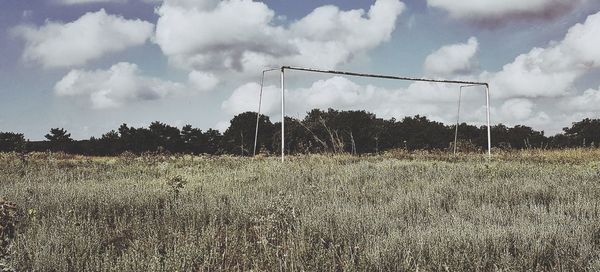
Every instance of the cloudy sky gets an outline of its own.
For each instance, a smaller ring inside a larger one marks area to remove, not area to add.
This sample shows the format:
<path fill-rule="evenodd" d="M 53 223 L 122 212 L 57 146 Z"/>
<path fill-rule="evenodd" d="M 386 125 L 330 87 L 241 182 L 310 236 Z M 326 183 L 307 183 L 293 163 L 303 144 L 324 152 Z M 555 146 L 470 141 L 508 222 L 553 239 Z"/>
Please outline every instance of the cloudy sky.
<path fill-rule="evenodd" d="M 156 120 L 179 126 L 190 124 L 205 129 L 211 127 L 225 130 L 232 116 L 240 112 L 257 109 L 260 73 L 263 68 L 287 65 L 404 76 L 485 81 L 491 83 L 492 123 L 525 124 L 552 134 L 585 117 L 599 118 L 600 109 L 600 0 L 313 0 L 271 0 L 267 1 L 233 0 L 0 0 L 0 131 L 22 132 L 29 139 L 40 139 L 52 127 L 64 127 L 78 139 L 98 136 L 125 123 L 135 126 L 145 126 Z M 330 76 L 296 72 L 289 72 L 287 95 L 288 116 L 301 117 L 311 108 L 365 109 L 387 118 L 419 114 L 448 123 L 456 119 L 458 86 Z M 485 118 L 483 89 L 473 88 L 464 91 L 461 119 L 479 125 Z M 267 74 L 263 109 L 275 121 L 280 120 L 278 74 Z"/>

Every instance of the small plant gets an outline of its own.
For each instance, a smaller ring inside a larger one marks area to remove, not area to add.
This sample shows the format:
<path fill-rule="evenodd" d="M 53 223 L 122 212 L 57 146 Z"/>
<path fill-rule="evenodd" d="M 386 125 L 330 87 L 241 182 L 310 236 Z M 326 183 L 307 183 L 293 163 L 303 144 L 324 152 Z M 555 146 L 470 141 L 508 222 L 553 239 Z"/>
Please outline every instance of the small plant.
<path fill-rule="evenodd" d="M 181 190 L 184 189 L 185 186 L 188 182 L 182 176 L 178 175 L 169 180 L 167 183 L 167 185 L 171 188 L 169 188 L 171 192 L 172 192 L 176 195 L 174 196 L 179 196 Z"/>
<path fill-rule="evenodd" d="M 31 221 L 36 221 L 37 217 L 37 210 L 33 208 L 29 208 L 27 211 L 27 213 Z"/>
<path fill-rule="evenodd" d="M 15 237 L 16 221 L 17 209 L 17 205 L 14 203 L 6 201 L 0 198 L 0 271 L 14 271 L 9 265 L 11 249 L 11 244 Z"/>

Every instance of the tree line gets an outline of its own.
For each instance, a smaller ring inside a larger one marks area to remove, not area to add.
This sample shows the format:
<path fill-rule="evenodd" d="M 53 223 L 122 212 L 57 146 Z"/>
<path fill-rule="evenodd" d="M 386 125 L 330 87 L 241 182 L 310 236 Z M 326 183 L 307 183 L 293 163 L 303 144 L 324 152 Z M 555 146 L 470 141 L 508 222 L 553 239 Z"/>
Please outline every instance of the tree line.
<path fill-rule="evenodd" d="M 148 128 L 136 128 L 123 124 L 116 130 L 109 131 L 98 138 L 93 137 L 88 140 L 73 140 L 68 132 L 61 128 L 53 128 L 45 135 L 46 141 L 27 141 L 22 133 L 0 132 L 0 152 L 43 152 L 48 151 L 87 155 L 103 156 L 116 155 L 126 152 L 138 154 L 152 152 L 164 153 L 209 154 L 219 155 L 228 154 L 248 156 L 253 154 L 257 112 L 245 112 L 233 117 L 227 130 L 223 133 L 213 129 L 203 130 L 187 125 L 179 128 L 159 122 L 152 122 Z M 322 110 L 314 109 L 308 113 L 304 119 L 285 117 L 286 154 L 320 153 L 344 153 L 359 154 L 376 153 L 393 149 L 422 150 L 439 150 L 451 148 L 453 144 L 456 125 L 446 125 L 418 115 L 397 120 L 377 118 L 375 114 L 361 110 L 355 111 Z M 543 131 L 537 131 L 527 126 L 517 125 L 513 127 L 508 127 L 502 124 L 494 125 L 491 129 L 493 147 L 507 149 L 587 147 L 597 147 L 600 143 L 600 119 L 584 119 L 563 129 L 563 133 L 552 136 L 545 136 Z M 260 115 L 257 153 L 278 153 L 281 143 L 281 122 L 272 123 L 268 116 Z M 487 128 L 463 123 L 458 126 L 458 150 L 481 150 L 487 148 Z"/>

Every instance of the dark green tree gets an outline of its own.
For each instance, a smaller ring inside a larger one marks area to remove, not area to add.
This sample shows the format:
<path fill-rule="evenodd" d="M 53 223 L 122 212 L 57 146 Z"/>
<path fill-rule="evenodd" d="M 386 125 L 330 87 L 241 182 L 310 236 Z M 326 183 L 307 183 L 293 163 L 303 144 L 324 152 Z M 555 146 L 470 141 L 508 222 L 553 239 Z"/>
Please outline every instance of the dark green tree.
<path fill-rule="evenodd" d="M 206 153 L 211 154 L 222 154 L 224 151 L 222 141 L 223 141 L 223 137 L 221 133 L 217 130 L 212 129 L 208 129 L 204 134 L 204 136 L 207 142 L 206 147 Z"/>
<path fill-rule="evenodd" d="M 23 134 L 19 133 L 5 132 L 0 132 L 0 152 L 14 152 L 12 151 L 19 152 L 24 151 L 25 147 L 26 141 Z"/>
<path fill-rule="evenodd" d="M 545 143 L 547 143 L 547 139 L 544 136 L 544 132 L 536 131 L 530 127 L 521 125 L 516 126 L 508 129 L 508 140 L 512 148 L 520 149 L 537 148 L 543 148 Z"/>
<path fill-rule="evenodd" d="M 156 150 L 163 150 L 176 153 L 183 151 L 183 142 L 181 138 L 181 134 L 179 128 L 175 127 L 156 121 L 149 126 L 149 129 L 153 136 L 154 141 L 154 145 L 156 145 Z"/>
<path fill-rule="evenodd" d="M 123 152 L 120 137 L 118 131 L 112 130 L 102 135 L 101 139 L 96 140 L 96 144 L 98 147 L 94 155 L 115 155 L 119 154 Z"/>
<path fill-rule="evenodd" d="M 73 141 L 70 134 L 65 129 L 61 128 L 52 128 L 49 134 L 46 134 L 45 137 L 49 142 L 49 149 L 53 151 L 69 152 L 72 146 L 71 144 Z"/>
<path fill-rule="evenodd" d="M 230 122 L 230 125 L 223 135 L 224 147 L 227 153 L 247 156 L 248 155 L 252 155 L 253 151 L 256 128 L 256 121 L 257 113 L 253 112 L 245 112 L 235 116 Z M 257 149 L 265 148 L 268 150 L 272 150 L 271 144 L 273 135 L 273 125 L 267 116 L 261 115 L 259 119 L 259 129 Z"/>
<path fill-rule="evenodd" d="M 208 140 L 206 136 L 202 132 L 200 129 L 194 128 L 190 125 L 185 125 L 181 131 L 181 139 L 184 145 L 184 152 L 187 153 L 195 154 L 208 153 Z"/>
<path fill-rule="evenodd" d="M 442 149 L 447 148 L 453 139 L 453 135 L 450 128 L 439 122 L 432 121 L 424 116 L 417 115 L 413 117 L 405 117 L 402 121 L 395 123 L 394 134 L 404 148 L 411 150 L 420 149 Z"/>
<path fill-rule="evenodd" d="M 313 146 L 312 136 L 307 128 L 305 128 L 300 120 L 286 116 L 285 121 L 285 150 L 286 154 L 310 153 L 316 150 Z M 273 125 L 272 145 L 271 143 L 273 153 L 279 154 L 281 149 L 281 122 L 276 122 Z"/>
<path fill-rule="evenodd" d="M 71 136 L 72 135 L 65 130 L 66 129 L 60 128 L 51 128 L 50 133 L 45 135 L 45 138 L 51 142 L 55 143 L 64 142 L 70 142 L 72 141 Z"/>
<path fill-rule="evenodd" d="M 600 146 L 600 119 L 592 119 L 586 118 L 581 121 L 573 123 L 571 127 L 568 127 L 563 129 L 565 136 L 570 137 L 570 145 L 575 147 L 577 146 L 581 147 L 582 146 L 586 147 L 591 146 Z"/>

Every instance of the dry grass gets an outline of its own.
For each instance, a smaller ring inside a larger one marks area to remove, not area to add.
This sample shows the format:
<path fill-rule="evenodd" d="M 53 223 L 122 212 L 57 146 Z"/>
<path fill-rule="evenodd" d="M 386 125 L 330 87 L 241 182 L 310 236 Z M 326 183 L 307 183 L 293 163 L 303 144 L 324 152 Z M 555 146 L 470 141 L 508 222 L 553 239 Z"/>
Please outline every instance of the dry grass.
<path fill-rule="evenodd" d="M 489 162 L 484 156 L 394 152 L 378 156 L 358 157 L 344 156 L 312 156 L 292 157 L 283 165 L 275 158 L 193 157 L 189 156 L 173 157 L 147 156 L 143 157 L 93 158 L 49 154 L 33 154 L 24 158 L 14 154 L 0 154 L 0 195 L 18 204 L 21 208 L 16 237 L 11 250 L 13 267 L 20 271 L 200 271 L 233 270 L 285 271 L 348 270 L 426 270 L 510 271 L 585 270 L 600 270 L 600 151 L 581 150 L 502 152 Z"/>

